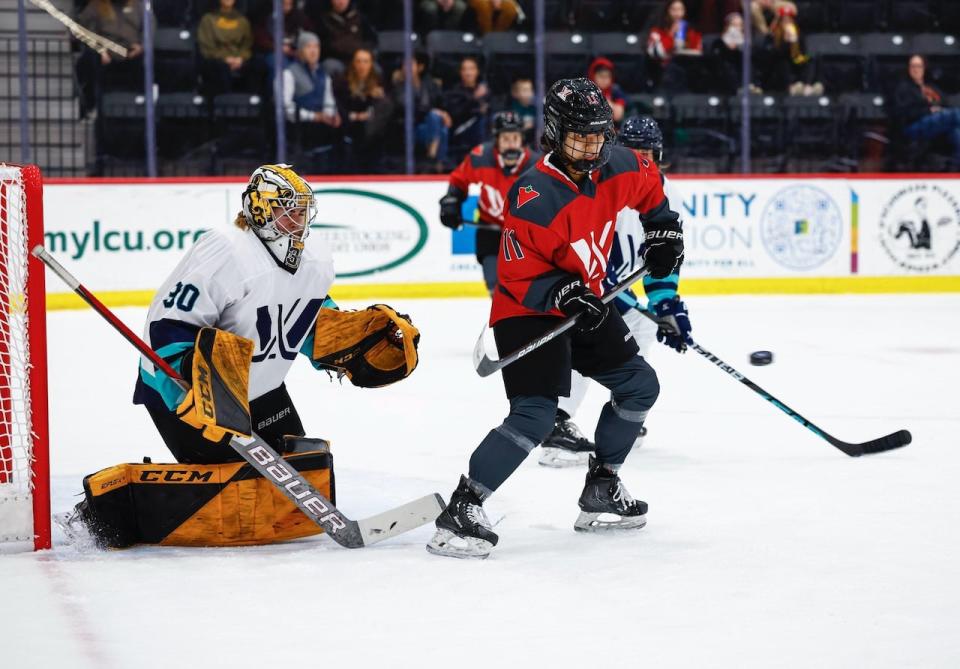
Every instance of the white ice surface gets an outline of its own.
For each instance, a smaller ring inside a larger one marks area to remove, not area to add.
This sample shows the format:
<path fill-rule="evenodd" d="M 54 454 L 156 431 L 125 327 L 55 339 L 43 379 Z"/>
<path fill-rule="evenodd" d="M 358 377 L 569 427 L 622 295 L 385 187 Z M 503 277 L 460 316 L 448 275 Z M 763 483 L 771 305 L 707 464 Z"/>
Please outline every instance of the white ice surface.
<path fill-rule="evenodd" d="M 139 548 L 117 552 L 78 551 L 56 533 L 54 551 L 0 557 L 0 667 L 258 667 L 517 667 L 960 667 L 960 411 L 960 296 L 919 296 L 724 297 L 688 299 L 697 340 L 840 439 L 859 442 L 908 427 L 915 442 L 904 450 L 860 459 L 849 459 L 693 353 L 680 356 L 658 345 L 651 356 L 663 386 L 645 447 L 631 455 L 622 473 L 628 488 L 651 505 L 646 529 L 623 536 L 579 535 L 572 530 L 583 471 L 543 469 L 531 456 L 488 504 L 502 541 L 488 561 L 472 562 L 431 557 L 424 549 L 429 527 L 361 551 L 343 550 L 324 536 L 273 547 L 230 549 Z M 330 382 L 301 361 L 288 382 L 309 434 L 333 440 L 340 507 L 355 518 L 369 515 L 430 491 L 448 496 L 477 442 L 507 413 L 499 378 L 479 379 L 471 369 L 470 353 L 487 309 L 483 300 L 413 301 L 394 304 L 412 314 L 423 333 L 420 366 L 411 378 L 388 389 L 364 391 Z M 137 355 L 89 311 L 50 313 L 49 336 L 53 510 L 64 511 L 76 501 L 82 475 L 118 462 L 170 458 L 142 408 L 130 405 Z M 589 433 L 605 397 L 594 387 L 577 422 Z M 747 354 L 756 349 L 772 349 L 776 363 L 760 369 L 747 365 Z M 118 314 L 140 332 L 144 309 L 123 309 Z"/>

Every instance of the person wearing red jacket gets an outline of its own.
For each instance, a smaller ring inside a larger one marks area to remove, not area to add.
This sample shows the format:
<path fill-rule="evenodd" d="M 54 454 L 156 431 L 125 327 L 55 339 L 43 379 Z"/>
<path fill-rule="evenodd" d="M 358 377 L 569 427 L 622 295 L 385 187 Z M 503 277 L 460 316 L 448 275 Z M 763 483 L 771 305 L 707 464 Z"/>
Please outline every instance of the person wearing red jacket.
<path fill-rule="evenodd" d="M 522 119 L 513 111 L 504 111 L 496 114 L 492 121 L 494 140 L 475 146 L 455 170 L 450 174 L 448 191 L 440 201 L 440 217 L 442 224 L 455 230 L 463 226 L 462 208 L 472 184 L 478 184 L 479 188 L 474 214 L 467 222 L 479 222 L 486 226 L 477 229 L 476 244 L 476 257 L 483 270 L 484 281 L 491 296 L 496 285 L 497 259 L 500 247 L 500 229 L 503 224 L 507 192 L 522 172 L 539 159 L 540 155 L 525 146 Z"/>
<path fill-rule="evenodd" d="M 626 147 L 615 146 L 612 112 L 601 91 L 590 79 L 562 79 L 552 85 L 544 103 L 544 132 L 541 142 L 550 152 L 520 176 L 508 193 L 498 266 L 498 284 L 493 296 L 490 321 L 501 357 L 539 340 L 565 318 L 577 317 L 576 327 L 546 342 L 501 370 L 511 410 L 502 423 L 489 432 L 470 457 L 469 467 L 436 523 L 437 531 L 426 547 L 432 553 L 451 557 L 486 558 L 498 540 L 481 505 L 553 429 L 560 395 L 569 395 L 572 368 L 606 386 L 613 396 L 603 409 L 595 431 L 596 457 L 591 457 L 574 529 L 583 531 L 643 528 L 648 504 L 630 497 L 617 474 L 660 391 L 655 372 L 638 353 L 638 347 L 618 311 L 607 307 L 601 298 L 618 214 L 625 209 L 637 210 L 644 230 L 644 263 L 653 277 L 667 277 L 679 268 L 683 258 L 683 233 L 677 212 L 670 210 L 657 166 Z M 618 519 L 602 520 L 606 513 Z"/>

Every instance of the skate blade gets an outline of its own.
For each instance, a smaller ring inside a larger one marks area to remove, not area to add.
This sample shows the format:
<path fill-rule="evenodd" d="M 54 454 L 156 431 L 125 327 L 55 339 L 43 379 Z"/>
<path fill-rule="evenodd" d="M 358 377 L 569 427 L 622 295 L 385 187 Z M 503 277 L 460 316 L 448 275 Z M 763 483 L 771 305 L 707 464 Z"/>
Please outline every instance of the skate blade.
<path fill-rule="evenodd" d="M 600 532 L 639 529 L 643 528 L 646 524 L 646 520 L 645 515 L 641 516 L 622 516 L 615 520 L 606 520 L 601 517 L 606 516 L 611 516 L 616 517 L 616 514 L 584 512 L 582 510 L 574 525 L 574 530 L 580 532 Z"/>
<path fill-rule="evenodd" d="M 448 530 L 438 529 L 434 536 L 426 546 L 426 550 L 432 554 L 462 559 L 486 559 L 489 555 L 493 546 L 489 541 L 473 537 L 460 537 Z"/>
<path fill-rule="evenodd" d="M 539 465 L 554 468 L 563 468 L 587 465 L 589 459 L 590 453 L 585 451 L 581 452 L 577 451 L 570 451 L 565 449 L 554 447 L 543 447 L 542 452 L 538 460 Z"/>

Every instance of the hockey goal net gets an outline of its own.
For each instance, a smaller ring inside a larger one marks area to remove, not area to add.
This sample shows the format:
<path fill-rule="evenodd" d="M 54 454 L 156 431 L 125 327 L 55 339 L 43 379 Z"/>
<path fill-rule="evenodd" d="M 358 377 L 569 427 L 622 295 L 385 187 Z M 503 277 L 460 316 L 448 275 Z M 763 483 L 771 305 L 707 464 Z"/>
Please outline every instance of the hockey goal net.
<path fill-rule="evenodd" d="M 29 250 L 43 241 L 42 202 L 42 180 L 39 168 L 33 165 L 21 166 L 0 163 L 0 311 L 0 552 L 50 548 L 49 461 L 48 457 L 44 271 L 42 263 L 30 256 Z"/>

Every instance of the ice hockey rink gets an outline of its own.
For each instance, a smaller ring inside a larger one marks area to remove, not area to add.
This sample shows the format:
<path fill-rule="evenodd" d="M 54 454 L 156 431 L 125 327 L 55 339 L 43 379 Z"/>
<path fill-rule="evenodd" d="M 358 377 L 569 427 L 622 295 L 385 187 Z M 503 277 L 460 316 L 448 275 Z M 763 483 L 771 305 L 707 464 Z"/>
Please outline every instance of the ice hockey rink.
<path fill-rule="evenodd" d="M 630 491 L 651 505 L 646 529 L 619 535 L 581 535 L 572 530 L 584 471 L 544 469 L 531 456 L 487 505 L 502 540 L 488 561 L 463 561 L 428 555 L 429 526 L 356 552 L 341 548 L 324 536 L 275 546 L 231 549 L 141 548 L 110 552 L 71 547 L 55 529 L 53 551 L 0 556 L 0 642 L 6 667 L 457 667 L 959 667 L 960 521 L 957 379 L 960 368 L 960 295 L 689 297 L 695 339 L 842 440 L 863 441 L 906 427 L 915 439 L 906 449 L 858 459 L 848 458 L 698 356 L 655 346 L 651 358 L 663 385 L 645 444 L 628 459 L 622 475 Z M 391 300 L 422 328 L 421 365 L 408 380 L 383 390 L 361 390 L 334 382 L 301 361 L 288 382 L 309 434 L 333 440 L 339 507 L 354 518 L 369 515 L 434 490 L 448 497 L 474 446 L 506 413 L 499 377 L 480 379 L 471 368 L 470 352 L 486 313 L 486 300 Z M 137 356 L 89 310 L 49 313 L 49 354 L 54 512 L 76 503 L 82 475 L 119 462 L 170 459 L 143 410 L 130 404 Z M 578 422 L 591 429 L 605 396 L 593 387 Z M 774 365 L 751 368 L 746 356 L 756 348 L 774 351 Z M 130 307 L 117 313 L 139 332 L 146 310 Z"/>

